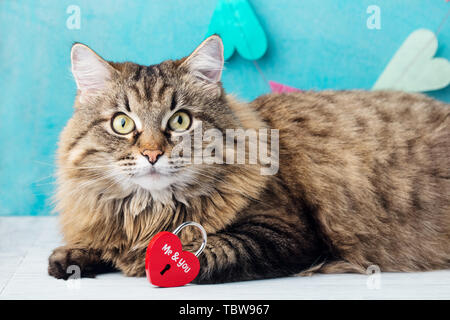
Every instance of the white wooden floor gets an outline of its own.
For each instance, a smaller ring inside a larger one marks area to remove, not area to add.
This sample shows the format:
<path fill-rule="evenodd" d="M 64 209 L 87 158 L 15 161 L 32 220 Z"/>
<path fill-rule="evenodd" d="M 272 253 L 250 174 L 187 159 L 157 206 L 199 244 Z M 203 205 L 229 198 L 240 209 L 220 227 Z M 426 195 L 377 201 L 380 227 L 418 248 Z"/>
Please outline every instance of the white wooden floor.
<path fill-rule="evenodd" d="M 450 299 L 450 270 L 422 273 L 383 273 L 371 276 L 347 274 L 337 275 L 315 275 L 311 277 L 293 277 L 269 280 L 244 282 L 216 285 L 192 285 L 176 288 L 157 288 L 148 283 L 145 278 L 129 278 L 117 273 L 102 275 L 94 279 L 84 279 L 72 281 L 57 280 L 47 275 L 47 259 L 52 249 L 60 244 L 61 238 L 58 232 L 56 217 L 0 217 L 0 299 Z"/>

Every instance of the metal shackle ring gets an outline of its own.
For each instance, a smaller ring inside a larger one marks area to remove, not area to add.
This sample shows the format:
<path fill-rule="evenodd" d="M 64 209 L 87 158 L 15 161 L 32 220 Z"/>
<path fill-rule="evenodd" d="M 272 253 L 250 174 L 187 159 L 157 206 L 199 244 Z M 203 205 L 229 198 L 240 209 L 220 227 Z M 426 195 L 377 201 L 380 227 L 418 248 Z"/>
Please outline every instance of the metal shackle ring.
<path fill-rule="evenodd" d="M 207 240 L 207 234 L 204 228 L 199 224 L 195 222 L 189 221 L 187 221 L 178 226 L 172 233 L 176 235 L 184 228 L 188 226 L 193 226 L 197 227 L 201 231 L 203 239 L 202 243 L 199 249 L 195 252 L 195 256 L 198 257 L 202 252 L 206 246 Z"/>

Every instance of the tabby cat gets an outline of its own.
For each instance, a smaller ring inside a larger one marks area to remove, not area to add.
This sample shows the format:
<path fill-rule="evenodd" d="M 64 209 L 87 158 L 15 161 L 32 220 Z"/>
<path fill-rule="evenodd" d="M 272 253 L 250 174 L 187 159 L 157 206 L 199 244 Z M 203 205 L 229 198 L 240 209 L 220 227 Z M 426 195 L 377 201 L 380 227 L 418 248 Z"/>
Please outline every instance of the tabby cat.
<path fill-rule="evenodd" d="M 56 204 L 66 245 L 55 249 L 49 259 L 48 273 L 57 278 L 68 278 L 67 266 L 78 265 L 83 276 L 90 277 L 108 270 L 118 269 L 128 276 L 145 276 L 145 249 L 153 235 L 164 230 L 171 231 L 186 220 L 200 223 L 208 233 L 208 244 L 200 257 L 201 269 L 195 283 L 218 283 L 313 273 L 364 272 L 371 265 L 377 265 L 383 271 L 420 271 L 450 268 L 450 122 L 448 105 L 420 94 L 383 91 L 330 91 L 264 95 L 249 103 L 243 103 L 226 94 L 220 82 L 224 62 L 222 40 L 217 36 L 210 36 L 187 58 L 165 61 L 157 65 L 144 66 L 128 62 L 118 63 L 106 61 L 85 45 L 76 43 L 71 50 L 72 70 L 78 89 L 73 115 L 61 135 L 59 141 Z M 192 137 L 200 122 L 203 131 L 211 129 L 224 133 L 228 129 L 253 129 L 270 128 L 279 130 L 278 169 L 274 174 L 261 174 L 262 163 L 195 163 L 170 156 L 182 137 Z M 180 235 L 185 249 L 195 251 L 203 240 L 196 229 L 185 228 Z"/>

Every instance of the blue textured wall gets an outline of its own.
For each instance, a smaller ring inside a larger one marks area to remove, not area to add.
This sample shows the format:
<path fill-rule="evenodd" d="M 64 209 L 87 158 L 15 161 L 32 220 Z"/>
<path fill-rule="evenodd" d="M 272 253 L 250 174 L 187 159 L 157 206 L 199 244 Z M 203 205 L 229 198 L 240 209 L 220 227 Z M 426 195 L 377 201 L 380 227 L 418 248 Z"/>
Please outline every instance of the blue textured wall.
<path fill-rule="evenodd" d="M 53 188 L 54 155 L 58 134 L 71 114 L 76 88 L 70 73 L 70 46 L 76 41 L 88 44 L 105 58 L 118 61 L 128 60 L 143 64 L 154 64 L 168 58 L 178 58 L 188 54 L 205 36 L 216 1 L 208 0 L 77 1 L 73 0 L 26 1 L 0 0 L 0 215 L 45 215 L 51 212 L 50 198 Z M 268 35 L 270 49 L 258 63 L 268 79 L 304 89 L 343 88 L 370 88 L 406 36 L 417 28 L 436 30 L 450 8 L 443 0 L 361 0 L 357 1 L 327 0 L 250 0 L 254 9 Z M 267 85 L 260 76 L 252 63 L 244 60 L 235 54 L 227 63 L 223 79 L 226 89 L 248 100 L 268 91 Z M 369 5 L 378 5 L 381 9 L 381 30 L 370 30 L 365 26 L 368 15 L 365 11 Z M 437 55 L 450 59 L 450 22 L 447 22 L 438 37 L 440 46 Z M 66 11 L 69 5 L 77 5 L 81 10 L 80 30 L 66 28 L 66 21 L 70 15 Z M 450 88 L 431 94 L 440 99 L 450 102 Z"/>

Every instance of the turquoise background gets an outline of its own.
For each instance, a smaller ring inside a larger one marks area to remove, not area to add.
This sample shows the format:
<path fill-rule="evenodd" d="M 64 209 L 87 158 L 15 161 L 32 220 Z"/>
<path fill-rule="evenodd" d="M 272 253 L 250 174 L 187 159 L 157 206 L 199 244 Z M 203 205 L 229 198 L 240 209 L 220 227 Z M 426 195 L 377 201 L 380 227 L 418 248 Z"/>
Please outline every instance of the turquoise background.
<path fill-rule="evenodd" d="M 168 58 L 178 58 L 189 54 L 205 37 L 216 2 L 212 0 L 72 1 L 26 1 L 0 0 L 0 215 L 48 215 L 52 207 L 50 199 L 54 186 L 54 155 L 59 132 L 71 115 L 76 88 L 70 72 L 70 47 L 74 41 L 86 43 L 106 59 L 118 61 L 128 60 L 143 64 L 154 64 Z M 356 1 L 330 0 L 250 0 L 252 5 L 268 37 L 268 52 L 257 62 L 267 79 L 303 89 L 332 89 L 370 88 L 405 38 L 415 29 L 426 28 L 436 31 L 450 7 L 444 0 L 360 0 Z M 223 78 L 224 87 L 246 101 L 270 90 L 251 62 L 244 60 L 236 54 L 227 63 Z M 365 11 L 369 5 L 378 5 L 381 9 L 381 30 L 370 30 L 365 26 L 368 15 Z M 447 21 L 438 37 L 440 47 L 436 55 L 450 59 L 450 29 Z M 65 26 L 69 15 L 65 11 L 69 5 L 78 5 L 81 10 L 81 29 L 71 31 Z M 450 101 L 450 88 L 430 94 L 439 99 Z"/>

